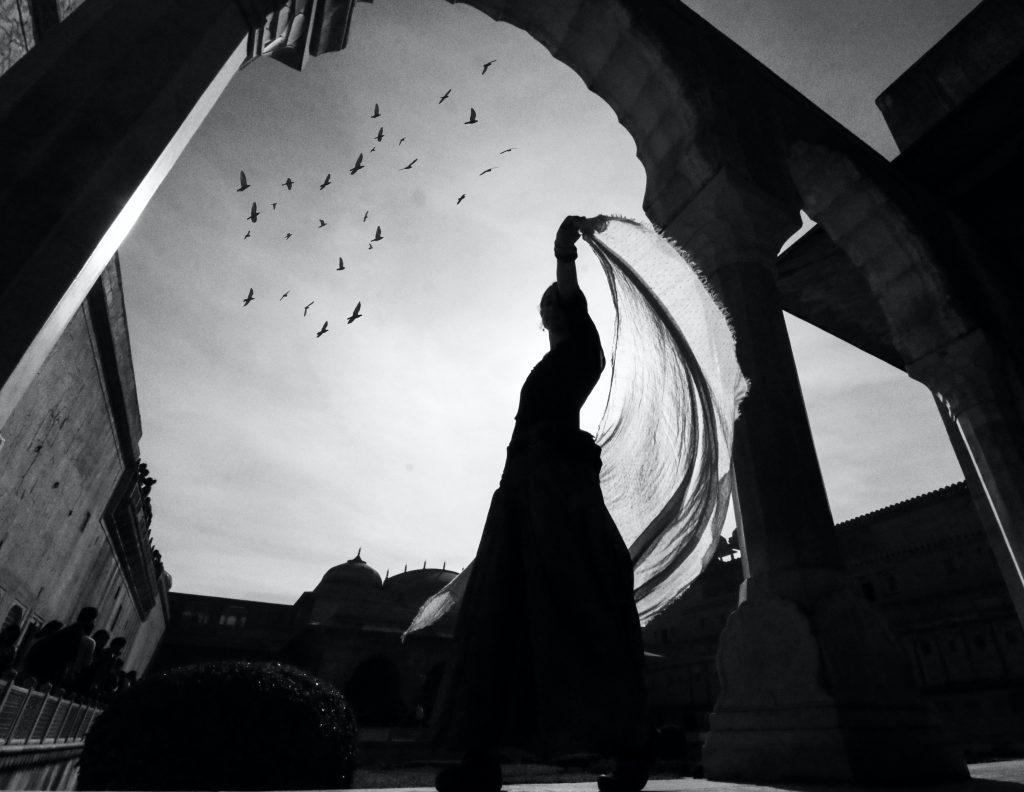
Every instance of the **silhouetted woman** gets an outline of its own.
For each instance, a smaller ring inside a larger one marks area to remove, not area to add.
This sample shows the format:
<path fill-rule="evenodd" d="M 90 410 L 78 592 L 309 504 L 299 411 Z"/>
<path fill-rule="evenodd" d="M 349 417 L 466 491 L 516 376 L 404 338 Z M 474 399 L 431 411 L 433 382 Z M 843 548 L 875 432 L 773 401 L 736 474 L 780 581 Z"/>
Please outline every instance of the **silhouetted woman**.
<path fill-rule="evenodd" d="M 647 769 L 642 759 L 644 698 L 641 631 L 633 594 L 633 573 L 629 553 L 607 509 L 599 486 L 600 450 L 592 436 L 579 429 L 579 412 L 606 364 L 600 340 L 577 281 L 575 243 L 589 222 L 579 217 L 567 217 L 555 239 L 556 280 L 541 297 L 540 313 L 551 347 L 527 377 L 521 391 L 519 407 L 500 485 L 493 497 L 458 616 L 450 672 L 440 698 L 435 733 L 441 743 L 464 752 L 463 763 L 439 773 L 435 786 L 442 792 L 497 792 L 502 784 L 498 749 L 512 745 L 548 756 L 593 751 L 618 756 L 616 772 L 598 779 L 601 790 L 632 792 L 646 784 Z"/>

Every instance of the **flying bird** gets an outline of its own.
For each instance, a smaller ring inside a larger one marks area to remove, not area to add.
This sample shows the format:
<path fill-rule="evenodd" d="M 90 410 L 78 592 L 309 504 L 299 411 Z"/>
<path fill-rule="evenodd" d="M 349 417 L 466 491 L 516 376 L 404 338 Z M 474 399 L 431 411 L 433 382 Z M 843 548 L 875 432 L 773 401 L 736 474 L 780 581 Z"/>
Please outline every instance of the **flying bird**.
<path fill-rule="evenodd" d="M 250 214 L 247 218 L 253 223 L 257 222 L 257 220 L 259 213 L 257 210 L 257 205 L 253 201 Z"/>
<path fill-rule="evenodd" d="M 329 322 L 325 321 L 321 329 L 316 334 L 317 339 L 328 331 L 328 323 Z"/>
<path fill-rule="evenodd" d="M 311 301 L 310 303 L 305 306 L 304 305 L 304 310 L 303 314 L 304 318 L 307 314 L 309 308 L 313 305 L 315 301 Z"/>
<path fill-rule="evenodd" d="M 515 150 L 515 147 L 511 147 L 503 150 L 504 151 L 499 152 L 499 155 L 511 152 L 511 151 Z"/>
<path fill-rule="evenodd" d="M 350 170 L 350 174 L 354 175 L 356 172 L 366 166 L 362 165 L 363 156 L 360 152 L 354 165 Z"/>
<path fill-rule="evenodd" d="M 247 239 L 251 237 L 251 231 L 248 231 L 248 229 L 243 239 Z"/>
<path fill-rule="evenodd" d="M 418 161 L 418 158 L 414 158 L 410 163 L 402 168 L 400 169 L 411 169 L 415 162 Z"/>
<path fill-rule="evenodd" d="M 496 62 L 496 60 L 492 60 L 483 64 L 482 75 L 486 73 L 488 69 L 492 64 Z"/>
<path fill-rule="evenodd" d="M 328 224 L 321 218 L 319 218 L 319 228 L 325 227 Z"/>
<path fill-rule="evenodd" d="M 369 212 L 367 209 L 364 213 L 363 222 L 366 222 Z"/>
<path fill-rule="evenodd" d="M 342 271 L 345 269 L 343 261 L 343 257 L 339 256 L 339 261 L 337 269 L 337 271 Z"/>
<path fill-rule="evenodd" d="M 374 138 L 378 141 L 376 142 L 381 142 L 383 137 L 383 127 L 380 127 L 378 132 Z"/>
<path fill-rule="evenodd" d="M 241 192 L 249 188 L 251 186 L 248 183 L 243 169 L 240 173 L 240 187 L 235 191 Z"/>
<path fill-rule="evenodd" d="M 469 120 L 463 123 L 466 124 L 473 124 L 477 123 L 477 119 L 475 109 L 471 107 L 470 116 Z"/>
<path fill-rule="evenodd" d="M 373 248 L 372 242 L 368 244 L 368 249 L 370 250 L 374 249 Z"/>
<path fill-rule="evenodd" d="M 462 194 L 457 200 L 457 205 L 461 203 L 466 197 L 466 194 Z"/>
<path fill-rule="evenodd" d="M 486 169 L 479 174 L 477 174 L 481 176 L 494 170 L 496 166 L 492 167 L 490 167 Z"/>
<path fill-rule="evenodd" d="M 370 150 L 369 150 L 371 153 L 375 151 L 375 146 L 372 146 Z"/>
<path fill-rule="evenodd" d="M 446 100 L 450 95 L 452 89 L 448 89 L 441 97 L 439 101 L 439 104 Z"/>
<path fill-rule="evenodd" d="M 292 237 L 292 233 L 287 231 L 284 237 L 286 240 L 291 238 Z"/>
<path fill-rule="evenodd" d="M 331 183 L 331 175 L 332 174 L 328 173 L 325 178 L 323 182 L 318 189 L 322 190 Z"/>
<path fill-rule="evenodd" d="M 276 210 L 277 203 L 276 202 L 272 202 L 272 209 L 275 210 Z"/>
<path fill-rule="evenodd" d="M 406 138 L 405 137 L 401 137 L 398 142 L 398 145 L 400 145 L 403 143 Z"/>
<path fill-rule="evenodd" d="M 356 305 L 350 317 L 349 316 L 346 322 L 350 324 L 363 315 L 360 313 L 361 301 L 356 303 Z"/>
<path fill-rule="evenodd" d="M 378 103 L 375 103 L 374 109 L 374 113 L 371 116 L 371 118 L 377 118 L 381 116 Z"/>
<path fill-rule="evenodd" d="M 381 231 L 381 227 L 378 225 L 376 228 L 375 236 L 373 237 L 372 241 L 380 241 L 383 239 Z"/>
<path fill-rule="evenodd" d="M 282 294 L 278 301 L 280 301 L 289 296 L 290 292 L 290 290 Z"/>
<path fill-rule="evenodd" d="M 285 186 L 289 191 L 291 190 L 294 183 L 289 176 L 286 180 L 281 186 Z"/>
<path fill-rule="evenodd" d="M 247 306 L 250 302 L 254 300 L 254 292 L 253 288 L 250 288 L 247 297 L 243 299 L 243 306 Z"/>

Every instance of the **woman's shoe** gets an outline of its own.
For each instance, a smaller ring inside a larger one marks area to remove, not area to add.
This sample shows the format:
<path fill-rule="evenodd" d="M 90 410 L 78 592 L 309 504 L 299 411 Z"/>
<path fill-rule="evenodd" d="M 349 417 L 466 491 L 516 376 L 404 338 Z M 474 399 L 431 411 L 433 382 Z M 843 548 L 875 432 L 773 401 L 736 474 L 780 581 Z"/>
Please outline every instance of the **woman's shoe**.
<path fill-rule="evenodd" d="M 500 764 L 496 761 L 491 762 L 465 762 L 455 766 L 447 768 L 439 772 L 435 780 L 435 788 L 440 792 L 500 792 L 502 784 L 502 778 Z"/>
<path fill-rule="evenodd" d="M 612 773 L 600 775 L 597 780 L 599 792 L 640 792 L 645 786 L 649 778 L 653 758 L 648 751 L 644 755 L 627 759 L 620 759 Z"/>

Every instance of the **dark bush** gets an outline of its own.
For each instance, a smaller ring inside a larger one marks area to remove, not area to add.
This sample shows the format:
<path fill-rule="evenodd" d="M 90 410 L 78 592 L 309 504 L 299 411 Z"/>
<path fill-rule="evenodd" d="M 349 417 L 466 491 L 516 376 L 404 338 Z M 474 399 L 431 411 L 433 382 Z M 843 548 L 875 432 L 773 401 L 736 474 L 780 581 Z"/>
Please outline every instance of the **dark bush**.
<path fill-rule="evenodd" d="M 142 681 L 115 697 L 90 728 L 80 761 L 79 790 L 200 790 L 330 789 L 350 786 L 355 767 L 356 726 L 351 709 L 335 687 L 301 670 L 275 663 L 221 662 L 180 668 Z"/>

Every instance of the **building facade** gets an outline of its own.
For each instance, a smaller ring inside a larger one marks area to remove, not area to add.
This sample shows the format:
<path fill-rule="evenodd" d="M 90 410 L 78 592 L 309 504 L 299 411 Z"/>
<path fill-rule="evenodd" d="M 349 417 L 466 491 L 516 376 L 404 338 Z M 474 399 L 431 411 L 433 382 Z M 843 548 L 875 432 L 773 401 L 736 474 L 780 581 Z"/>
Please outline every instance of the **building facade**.
<path fill-rule="evenodd" d="M 882 617 L 911 664 L 915 680 L 952 739 L 971 757 L 1024 756 L 1024 635 L 990 544 L 979 522 L 968 487 L 961 482 L 837 525 L 846 568 L 856 586 Z M 716 662 L 718 638 L 736 604 L 744 572 L 736 547 L 723 542 L 714 560 L 690 590 L 644 630 L 648 653 L 648 684 L 658 721 L 685 729 L 695 742 L 708 728 L 708 717 L 720 693 Z"/>
<path fill-rule="evenodd" d="M 335 685 L 351 702 L 363 727 L 417 726 L 426 723 L 438 690 L 450 646 L 454 612 L 429 629 L 401 638 L 423 602 L 456 576 L 451 570 L 422 568 L 383 578 L 357 554 L 353 559 L 329 569 L 315 588 L 302 594 L 293 605 L 287 605 L 173 592 L 169 598 L 171 619 L 153 669 L 163 670 L 194 663 L 218 660 L 284 661 L 314 673 Z"/>
<path fill-rule="evenodd" d="M 144 672 L 163 633 L 169 613 L 167 594 L 171 583 L 149 534 L 152 515 L 148 492 L 153 481 L 140 461 L 138 442 L 142 433 L 122 291 L 119 259 L 115 256 L 69 323 L 28 390 L 0 431 L 0 624 L 20 624 L 19 660 L 36 630 L 51 619 L 69 624 L 84 605 L 100 610 L 96 626 L 128 640 L 123 656 L 126 670 Z"/>

